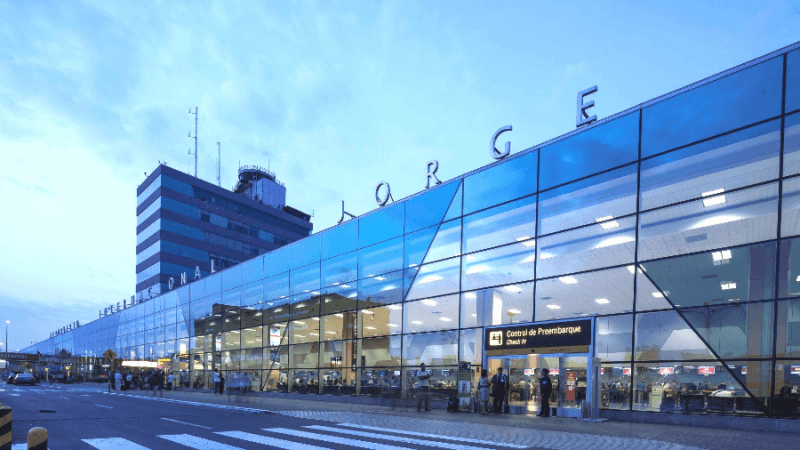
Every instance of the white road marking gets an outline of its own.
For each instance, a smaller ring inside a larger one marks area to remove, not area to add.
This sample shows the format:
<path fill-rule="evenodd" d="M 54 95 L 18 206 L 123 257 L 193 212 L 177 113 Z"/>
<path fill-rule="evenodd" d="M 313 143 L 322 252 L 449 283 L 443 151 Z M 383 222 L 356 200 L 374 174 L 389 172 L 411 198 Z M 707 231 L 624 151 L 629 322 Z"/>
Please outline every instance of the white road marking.
<path fill-rule="evenodd" d="M 113 407 L 105 405 L 99 404 L 95 404 L 95 406 L 96 406 L 109 409 L 113 409 Z"/>
<path fill-rule="evenodd" d="M 266 413 L 273 412 L 268 410 L 251 408 L 205 403 L 196 402 L 164 398 L 144 397 L 145 396 L 123 394 L 111 393 L 106 395 L 124 396 L 122 397 L 136 398 L 146 400 L 158 401 L 172 403 L 213 408 L 248 412 L 259 413 Z"/>
<path fill-rule="evenodd" d="M 67 400 L 70 400 L 70 398 L 62 396 L 59 396 L 59 398 Z"/>
<path fill-rule="evenodd" d="M 15 394 L 11 393 L 13 394 L 9 394 L 7 395 L 14 396 L 20 396 L 20 394 Z"/>
<path fill-rule="evenodd" d="M 446 440 L 450 440 L 470 443 L 492 445 L 502 445 L 503 447 L 523 449 L 528 447 L 520 445 L 504 443 L 501 444 L 495 441 L 491 441 L 467 438 L 447 436 L 395 429 L 391 428 L 385 428 L 349 423 L 340 423 L 337 425 L 353 428 L 375 431 L 388 432 L 413 436 L 432 438 Z"/>
<path fill-rule="evenodd" d="M 180 435 L 162 435 L 158 437 L 198 450 L 245 450 L 237 447 L 221 443 L 186 434 L 182 434 Z"/>
<path fill-rule="evenodd" d="M 19 443 L 17 444 L 13 444 L 11 448 L 11 450 L 28 450 L 28 448 L 27 443 Z"/>
<path fill-rule="evenodd" d="M 123 438 L 100 438 L 98 439 L 83 439 L 82 441 L 95 448 L 101 450 L 151 450 L 148 448 L 142 446 Z"/>
<path fill-rule="evenodd" d="M 86 394 L 83 394 L 79 396 L 83 397 L 90 397 L 90 395 Z"/>
<path fill-rule="evenodd" d="M 335 436 L 325 435 L 307 432 L 300 430 L 281 428 L 265 428 L 264 431 L 273 432 L 313 440 L 319 440 L 331 443 L 374 450 L 410 450 L 406 447 L 401 447 L 352 439 Z"/>
<path fill-rule="evenodd" d="M 290 450 L 330 450 L 326 447 L 320 447 L 307 444 L 284 440 L 272 437 L 263 436 L 240 431 L 230 431 L 228 432 L 215 432 L 218 434 L 259 444 Z"/>
<path fill-rule="evenodd" d="M 172 419 L 168 418 L 162 418 L 162 420 L 164 420 L 182 424 L 193 426 L 206 429 L 213 429 L 210 427 L 208 427 L 194 424 L 177 420 Z"/>
<path fill-rule="evenodd" d="M 303 427 L 316 430 L 339 433 L 368 438 L 385 440 L 416 445 L 424 445 L 434 447 L 443 448 L 451 450 L 476 450 L 481 447 L 477 447 L 433 441 L 397 436 L 365 432 L 347 429 L 340 429 L 332 427 L 314 425 Z"/>

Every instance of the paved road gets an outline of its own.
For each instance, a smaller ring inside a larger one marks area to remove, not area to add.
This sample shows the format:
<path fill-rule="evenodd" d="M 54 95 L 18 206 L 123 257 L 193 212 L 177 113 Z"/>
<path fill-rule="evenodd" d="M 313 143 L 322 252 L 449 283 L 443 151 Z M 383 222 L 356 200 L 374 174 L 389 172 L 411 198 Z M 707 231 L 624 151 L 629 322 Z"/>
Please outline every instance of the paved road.
<path fill-rule="evenodd" d="M 58 385 L 54 386 L 0 386 L 0 403 L 13 407 L 14 450 L 25 449 L 25 434 L 31 427 L 42 426 L 49 431 L 49 449 L 92 449 L 111 450 L 182 449 L 225 450 L 274 448 L 319 450 L 363 448 L 377 450 L 438 449 L 457 450 L 492 450 L 534 448 L 500 439 L 490 440 L 439 434 L 435 432 L 403 431 L 390 427 L 378 427 L 355 423 L 335 423 L 268 412 L 261 409 L 170 399 L 101 392 L 90 388 Z"/>

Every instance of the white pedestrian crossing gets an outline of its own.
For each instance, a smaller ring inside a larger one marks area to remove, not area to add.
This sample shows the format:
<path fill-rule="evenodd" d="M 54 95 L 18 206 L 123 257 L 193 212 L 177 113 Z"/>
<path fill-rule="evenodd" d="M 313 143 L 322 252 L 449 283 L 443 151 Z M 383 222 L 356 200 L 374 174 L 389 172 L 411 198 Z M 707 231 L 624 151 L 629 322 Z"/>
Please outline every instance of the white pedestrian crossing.
<path fill-rule="evenodd" d="M 416 445 L 423 445 L 451 450 L 492 450 L 484 448 L 472 446 L 425 440 L 400 436 L 373 433 L 347 429 L 343 429 L 318 425 L 306 426 L 304 428 L 351 435 L 361 437 L 376 439 L 387 440 Z"/>
<path fill-rule="evenodd" d="M 123 438 L 100 438 L 98 439 L 83 439 L 84 442 L 97 449 L 102 450 L 151 450 L 142 446 Z"/>
<path fill-rule="evenodd" d="M 272 437 L 265 436 L 239 431 L 231 431 L 227 432 L 215 432 L 217 434 L 238 439 L 288 450 L 331 450 L 326 447 L 320 447 L 308 444 L 284 440 Z"/>
<path fill-rule="evenodd" d="M 164 439 L 198 450 L 245 450 L 238 447 L 186 434 L 179 435 L 161 435 L 160 438 Z"/>
<path fill-rule="evenodd" d="M 443 440 L 449 440 L 453 441 L 495 446 L 499 445 L 496 441 L 491 441 L 467 438 L 457 437 L 443 436 L 435 434 L 401 430 L 364 425 L 349 423 L 340 423 L 337 425 L 358 429 L 385 432 L 397 433 L 412 436 L 431 438 Z M 528 448 L 525 446 L 505 443 L 501 445 L 505 448 L 512 448 L 521 449 Z"/>
<path fill-rule="evenodd" d="M 268 428 L 263 431 L 283 434 L 291 436 L 313 440 L 318 440 L 352 447 L 363 448 L 373 450 L 409 450 L 409 447 L 402 447 L 386 444 L 375 443 L 348 438 L 313 433 L 300 430 L 281 428 Z"/>

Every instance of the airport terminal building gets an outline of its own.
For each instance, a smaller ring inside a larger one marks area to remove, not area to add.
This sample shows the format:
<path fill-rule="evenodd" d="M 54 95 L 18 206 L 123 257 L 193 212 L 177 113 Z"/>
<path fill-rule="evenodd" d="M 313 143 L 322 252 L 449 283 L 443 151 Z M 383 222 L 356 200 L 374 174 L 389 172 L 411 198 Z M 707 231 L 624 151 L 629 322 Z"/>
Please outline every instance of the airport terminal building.
<path fill-rule="evenodd" d="M 131 371 L 146 365 L 180 373 L 182 387 L 208 388 L 211 370 L 223 369 L 230 387 L 274 392 L 407 398 L 416 392 L 415 371 L 423 361 L 432 371 L 431 388 L 437 397 L 471 396 L 481 369 L 507 368 L 512 386 L 508 401 L 513 412 L 533 411 L 538 405 L 536 368 L 549 368 L 558 415 L 575 416 L 584 397 L 612 417 L 690 413 L 728 417 L 795 415 L 800 384 L 800 42 L 523 151 L 250 260 L 175 288 L 157 297 L 22 350 L 83 359 L 83 368 L 111 348 Z"/>

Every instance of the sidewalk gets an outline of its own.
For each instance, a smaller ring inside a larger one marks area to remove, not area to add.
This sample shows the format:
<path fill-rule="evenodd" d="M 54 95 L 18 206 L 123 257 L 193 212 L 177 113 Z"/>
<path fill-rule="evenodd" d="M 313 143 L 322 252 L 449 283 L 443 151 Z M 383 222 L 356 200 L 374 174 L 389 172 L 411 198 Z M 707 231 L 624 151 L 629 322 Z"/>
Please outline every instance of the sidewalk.
<path fill-rule="evenodd" d="M 138 391 L 112 391 L 119 394 L 186 401 L 217 405 L 242 407 L 265 410 L 276 414 L 341 423 L 348 422 L 364 425 L 485 439 L 502 435 L 505 441 L 511 437 L 516 444 L 555 449 L 579 446 L 583 449 L 632 448 L 701 448 L 727 450 L 782 449 L 796 448 L 800 435 L 793 433 L 762 432 L 757 430 L 738 430 L 608 421 L 600 423 L 590 423 L 568 418 L 542 418 L 519 415 L 483 415 L 471 413 L 448 413 L 441 408 L 430 412 L 417 412 L 415 407 L 401 406 L 393 407 L 347 403 L 332 401 L 306 400 L 283 394 L 276 394 L 267 396 L 250 394 L 225 394 L 221 396 L 195 391 Z"/>

